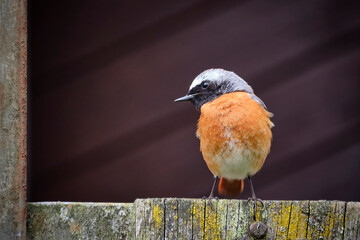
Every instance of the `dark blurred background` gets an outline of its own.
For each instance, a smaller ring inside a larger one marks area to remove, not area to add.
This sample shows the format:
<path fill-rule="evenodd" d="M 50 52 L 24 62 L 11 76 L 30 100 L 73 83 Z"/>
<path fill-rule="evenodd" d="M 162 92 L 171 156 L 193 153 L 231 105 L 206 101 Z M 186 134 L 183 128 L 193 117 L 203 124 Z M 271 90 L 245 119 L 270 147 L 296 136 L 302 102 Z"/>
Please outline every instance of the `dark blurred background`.
<path fill-rule="evenodd" d="M 101 201 L 132 202 L 135 198 L 156 197 L 200 197 L 209 195 L 213 179 L 202 158 L 195 133 L 198 114 L 190 103 L 176 104 L 172 100 L 185 94 L 193 78 L 205 69 L 219 67 L 234 71 L 246 80 L 274 114 L 274 138 L 271 152 L 263 168 L 253 179 L 258 198 L 267 199 L 321 199 L 360 200 L 360 14 L 357 5 L 347 1 L 203 1 L 197 0 L 175 1 L 134 1 L 96 0 L 78 1 L 63 0 L 59 1 L 29 1 L 29 77 L 30 81 L 29 132 L 29 200 Z M 249 187 L 246 181 L 242 199 L 249 197 Z"/>

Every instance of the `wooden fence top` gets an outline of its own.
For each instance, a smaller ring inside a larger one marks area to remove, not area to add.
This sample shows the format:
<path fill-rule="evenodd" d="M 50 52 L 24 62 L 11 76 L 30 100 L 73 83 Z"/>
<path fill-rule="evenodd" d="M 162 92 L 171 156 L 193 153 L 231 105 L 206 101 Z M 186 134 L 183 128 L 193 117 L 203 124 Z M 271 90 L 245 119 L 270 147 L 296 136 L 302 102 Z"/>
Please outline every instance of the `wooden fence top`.
<path fill-rule="evenodd" d="M 28 203 L 27 234 L 27 239 L 180 239 L 256 239 L 250 233 L 249 227 L 253 222 L 252 203 L 245 200 L 212 200 L 211 207 L 207 200 L 197 199 L 186 199 L 166 198 L 164 199 L 139 199 L 132 203 L 94 203 L 52 202 Z M 356 202 L 328 201 L 264 201 L 264 206 L 259 206 L 256 214 L 257 220 L 262 222 L 266 227 L 266 235 L 261 239 L 360 239 L 360 203 Z M 256 228 L 260 225 L 252 225 Z"/>

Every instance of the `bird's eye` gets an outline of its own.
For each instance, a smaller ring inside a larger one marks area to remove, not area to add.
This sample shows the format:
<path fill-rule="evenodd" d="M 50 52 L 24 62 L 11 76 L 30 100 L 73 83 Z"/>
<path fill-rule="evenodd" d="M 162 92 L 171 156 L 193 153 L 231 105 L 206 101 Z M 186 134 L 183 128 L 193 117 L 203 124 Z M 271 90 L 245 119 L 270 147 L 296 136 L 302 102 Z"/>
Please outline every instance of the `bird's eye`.
<path fill-rule="evenodd" d="M 209 82 L 202 82 L 202 85 L 201 83 L 202 88 L 206 89 L 209 85 Z"/>

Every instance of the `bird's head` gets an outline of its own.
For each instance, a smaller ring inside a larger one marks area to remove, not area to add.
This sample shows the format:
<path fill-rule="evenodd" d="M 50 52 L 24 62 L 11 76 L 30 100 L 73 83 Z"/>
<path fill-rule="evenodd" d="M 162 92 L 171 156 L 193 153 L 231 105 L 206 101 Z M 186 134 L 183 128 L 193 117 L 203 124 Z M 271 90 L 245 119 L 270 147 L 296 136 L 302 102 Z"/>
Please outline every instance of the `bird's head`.
<path fill-rule="evenodd" d="M 252 98 L 258 102 L 265 108 L 265 106 L 261 100 L 255 95 L 252 88 L 248 85 L 246 81 L 233 72 L 220 69 L 208 69 L 201 73 L 195 78 L 190 86 L 188 93 L 183 97 L 176 99 L 175 102 L 188 101 L 192 102 L 197 110 L 199 111 L 202 105 L 211 101 L 219 97 L 224 94 L 233 92 L 240 91 L 246 92 L 250 94 Z"/>

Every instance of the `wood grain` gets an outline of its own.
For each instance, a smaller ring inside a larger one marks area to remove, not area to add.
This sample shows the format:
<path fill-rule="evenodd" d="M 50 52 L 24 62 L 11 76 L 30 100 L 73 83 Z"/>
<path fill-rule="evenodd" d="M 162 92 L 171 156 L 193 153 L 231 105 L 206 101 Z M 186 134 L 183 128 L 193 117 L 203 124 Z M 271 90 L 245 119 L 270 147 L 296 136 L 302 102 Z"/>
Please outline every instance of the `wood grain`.
<path fill-rule="evenodd" d="M 28 203 L 27 239 L 143 239 L 210 239 L 214 240 L 221 239 L 254 239 L 249 232 L 249 227 L 253 222 L 253 204 L 244 200 L 212 200 L 210 204 L 209 200 L 199 199 L 187 199 L 168 198 L 164 199 L 137 199 L 133 204 L 115 203 L 110 204 L 94 203 Z M 259 205 L 256 215 L 257 219 L 267 226 L 266 236 L 262 239 L 359 239 L 360 227 L 359 215 L 360 202 L 324 201 L 265 201 L 263 206 Z"/>

